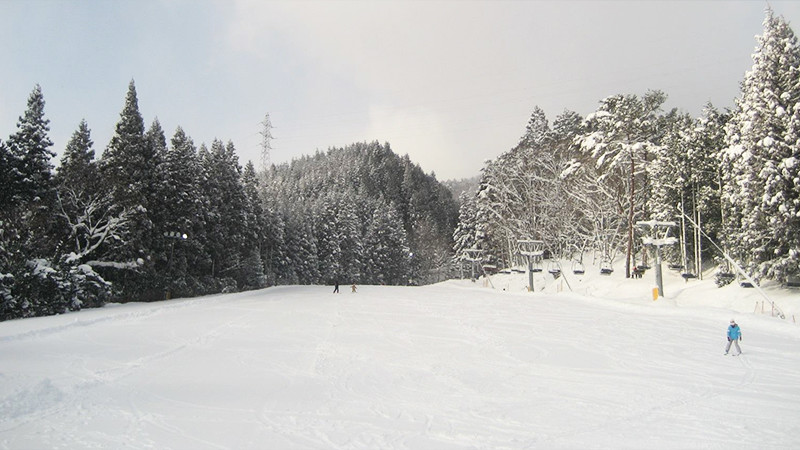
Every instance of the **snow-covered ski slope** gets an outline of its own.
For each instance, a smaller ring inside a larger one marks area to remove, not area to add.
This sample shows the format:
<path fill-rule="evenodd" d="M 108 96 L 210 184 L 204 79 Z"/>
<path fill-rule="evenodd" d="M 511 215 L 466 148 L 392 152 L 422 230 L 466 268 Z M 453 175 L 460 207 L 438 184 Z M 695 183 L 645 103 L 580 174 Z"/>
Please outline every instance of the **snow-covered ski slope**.
<path fill-rule="evenodd" d="M 752 290 L 713 287 L 710 281 L 689 283 L 667 276 L 667 298 L 653 303 L 648 279 L 624 282 L 620 274 L 595 280 L 588 274 L 585 278 L 566 276 L 574 292 L 550 278 L 542 294 L 521 291 L 528 278 L 519 274 L 494 277 L 495 289 L 464 280 L 423 287 L 359 287 L 358 293 L 331 294 L 331 287 L 281 287 L 246 293 L 148 304 L 115 305 L 61 316 L 0 322 L 0 449 L 526 449 L 724 449 L 800 449 L 800 325 L 765 314 L 755 314 Z M 726 326 L 734 316 L 743 329 L 742 357 L 723 356 Z M 800 301 L 796 292 L 787 291 L 780 298 L 788 311 L 790 302 Z"/>

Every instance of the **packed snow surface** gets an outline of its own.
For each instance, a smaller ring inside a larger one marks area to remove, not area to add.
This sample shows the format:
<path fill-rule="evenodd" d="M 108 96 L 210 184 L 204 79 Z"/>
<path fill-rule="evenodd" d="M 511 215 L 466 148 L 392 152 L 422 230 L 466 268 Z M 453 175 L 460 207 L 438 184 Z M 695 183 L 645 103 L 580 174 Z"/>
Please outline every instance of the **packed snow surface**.
<path fill-rule="evenodd" d="M 687 283 L 669 276 L 666 297 L 653 302 L 648 280 L 620 281 L 619 274 L 593 282 L 567 273 L 559 281 L 538 277 L 544 292 L 524 293 L 525 275 L 496 276 L 489 282 L 452 281 L 425 287 L 360 286 L 357 293 L 332 294 L 330 286 L 280 287 L 245 293 L 146 304 L 132 303 L 59 316 L 0 322 L 0 449 L 318 449 L 611 448 L 615 449 L 732 448 L 800 448 L 800 326 L 792 319 L 800 295 L 787 289 L 780 298 L 787 320 L 771 317 L 769 303 L 763 315 L 753 291 L 734 286 L 718 289 L 709 281 Z M 729 319 L 736 318 L 743 331 L 742 356 L 723 356 Z"/>

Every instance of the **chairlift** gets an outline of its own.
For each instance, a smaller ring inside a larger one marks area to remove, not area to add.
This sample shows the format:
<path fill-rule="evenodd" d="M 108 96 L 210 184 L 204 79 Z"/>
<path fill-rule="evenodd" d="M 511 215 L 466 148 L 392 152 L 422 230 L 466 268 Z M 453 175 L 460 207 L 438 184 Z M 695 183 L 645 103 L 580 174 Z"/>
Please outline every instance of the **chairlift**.
<path fill-rule="evenodd" d="M 531 268 L 531 272 L 538 273 L 543 271 L 542 266 L 541 259 L 537 258 L 533 263 Z"/>
<path fill-rule="evenodd" d="M 578 275 L 582 275 L 585 274 L 585 267 L 582 262 L 578 261 L 574 261 L 572 266 L 572 270 L 574 274 Z"/>
<path fill-rule="evenodd" d="M 683 269 L 683 265 L 681 264 L 671 263 L 673 264 L 669 264 L 668 267 L 671 270 L 681 270 Z"/>
<path fill-rule="evenodd" d="M 690 279 L 696 279 L 697 277 L 697 275 L 693 273 L 689 272 L 685 272 L 681 274 L 681 277 L 688 281 Z"/>
<path fill-rule="evenodd" d="M 715 275 L 715 282 L 718 287 L 722 287 L 727 285 L 734 281 L 737 275 L 727 270 L 718 271 Z"/>
<path fill-rule="evenodd" d="M 557 262 L 553 261 L 551 261 L 548 266 L 548 271 L 554 278 L 558 278 L 561 274 L 561 270 Z"/>
<path fill-rule="evenodd" d="M 748 279 L 741 276 L 739 276 L 739 283 L 740 287 L 745 288 L 754 288 L 754 286 Z"/>
<path fill-rule="evenodd" d="M 787 280 L 786 285 L 788 287 L 800 287 L 800 275 L 795 275 L 793 276 L 789 276 Z"/>
<path fill-rule="evenodd" d="M 600 274 L 603 275 L 611 275 L 614 271 L 612 267 L 610 262 L 603 262 L 601 265 Z"/>
<path fill-rule="evenodd" d="M 736 278 L 735 274 L 734 274 L 730 272 L 720 272 L 716 274 L 716 277 L 724 281 L 728 281 L 728 282 L 732 281 Z"/>

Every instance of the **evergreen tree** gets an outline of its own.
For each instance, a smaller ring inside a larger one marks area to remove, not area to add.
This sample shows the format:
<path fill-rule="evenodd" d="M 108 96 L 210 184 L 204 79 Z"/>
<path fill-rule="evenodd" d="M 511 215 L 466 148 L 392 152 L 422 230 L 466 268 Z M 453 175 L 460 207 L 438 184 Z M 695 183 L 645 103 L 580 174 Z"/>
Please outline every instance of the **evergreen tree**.
<path fill-rule="evenodd" d="M 112 138 L 101 159 L 101 170 L 106 185 L 116 202 L 123 206 L 136 210 L 146 210 L 146 202 L 145 195 L 149 188 L 154 172 L 154 156 L 153 147 L 147 143 L 143 119 L 139 111 L 137 95 L 134 82 L 130 81 L 124 107 Z"/>
<path fill-rule="evenodd" d="M 55 251 L 53 208 L 55 193 L 50 160 L 54 154 L 50 148 L 52 144 L 47 134 L 49 121 L 44 116 L 44 99 L 40 88 L 37 84 L 29 97 L 26 111 L 19 119 L 16 132 L 10 136 L 2 150 L 2 163 L 8 171 L 2 181 L 7 184 L 3 189 L 8 196 L 3 199 L 3 206 L 0 210 L 0 320 L 17 317 L 25 317 L 63 312 L 78 306 L 70 304 L 69 293 L 70 283 L 64 280 L 66 274 L 54 267 L 50 259 Z"/>
<path fill-rule="evenodd" d="M 95 190 L 98 176 L 97 167 L 90 130 L 86 121 L 82 120 L 67 145 L 61 159 L 61 163 L 56 174 L 56 181 L 60 188 L 73 190 L 77 196 L 81 196 Z"/>
<path fill-rule="evenodd" d="M 764 32 L 759 38 L 753 58 L 753 66 L 743 80 L 741 96 L 736 100 L 736 108 L 726 129 L 726 149 L 723 155 L 723 164 L 731 169 L 724 177 L 723 199 L 728 230 L 728 244 L 740 246 L 738 255 L 750 269 L 763 275 L 785 281 L 789 275 L 800 272 L 798 264 L 800 260 L 800 202 L 798 180 L 798 132 L 800 85 L 797 80 L 800 73 L 800 47 L 793 31 L 782 17 L 775 17 L 770 8 L 764 22 Z"/>
<path fill-rule="evenodd" d="M 466 249 L 477 248 L 477 217 L 476 198 L 463 192 L 460 198 L 459 220 L 453 236 L 454 244 L 453 249 L 455 253 L 454 260 L 459 264 L 464 264 L 466 260 Z"/>
<path fill-rule="evenodd" d="M 241 284 L 247 289 L 263 288 L 267 285 L 267 281 L 262 256 L 262 250 L 265 240 L 264 231 L 266 227 L 266 217 L 259 196 L 259 181 L 252 161 L 248 161 L 242 174 L 242 181 L 246 205 L 245 212 L 246 216 L 245 239 L 253 244 L 246 251 L 246 260 L 243 268 Z"/>
<path fill-rule="evenodd" d="M 374 211 L 364 238 L 368 261 L 367 261 L 369 281 L 375 284 L 386 284 L 395 285 L 407 283 L 410 270 L 409 260 L 410 256 L 407 238 L 398 214 L 390 205 L 377 204 Z"/>
<path fill-rule="evenodd" d="M 12 153 L 10 148 L 0 138 L 0 210 L 6 210 L 16 203 L 17 193 L 20 176 L 19 168 L 20 163 L 17 157 Z"/>
<path fill-rule="evenodd" d="M 202 275 L 203 258 L 204 226 L 201 211 L 203 201 L 200 188 L 201 170 L 194 143 L 182 128 L 178 127 L 170 142 L 170 147 L 162 149 L 155 125 L 148 134 L 155 137 L 155 148 L 162 153 L 158 174 L 161 180 L 158 190 L 161 200 L 160 224 L 155 235 L 160 238 L 165 251 L 161 271 L 172 295 L 185 296 L 196 295 L 204 291 L 197 286 L 197 278 Z"/>
<path fill-rule="evenodd" d="M 41 201 L 52 193 L 52 165 L 49 160 L 56 154 L 51 150 L 52 142 L 48 136 L 49 126 L 49 120 L 44 117 L 44 100 L 41 88 L 37 83 L 29 97 L 26 112 L 19 119 L 16 132 L 10 136 L 5 144 L 11 156 L 4 158 L 9 166 L 11 175 L 9 181 L 10 186 L 13 186 L 11 194 L 6 200 L 13 204 L 22 202 L 24 203 Z"/>
<path fill-rule="evenodd" d="M 146 137 L 143 119 L 139 111 L 135 84 L 131 80 L 126 97 L 125 104 L 113 136 L 99 162 L 102 184 L 111 197 L 111 206 L 128 212 L 130 226 L 126 241 L 115 242 L 114 253 L 119 263 L 107 269 L 104 275 L 115 281 L 119 296 L 144 300 L 163 299 L 163 288 L 154 276 L 156 260 L 163 258 L 163 250 L 153 255 L 153 246 L 159 231 L 154 229 L 151 200 L 159 183 L 158 172 L 158 157 L 152 139 Z"/>
<path fill-rule="evenodd" d="M 519 142 L 518 147 L 529 149 L 541 147 L 547 139 L 549 139 L 551 131 L 545 113 L 540 107 L 536 106 L 527 124 L 525 133 Z"/>
<path fill-rule="evenodd" d="M 213 140 L 210 150 L 201 149 L 201 163 L 203 170 L 203 188 L 206 236 L 205 249 L 209 256 L 211 265 L 209 275 L 218 280 L 220 290 L 236 290 L 236 283 L 243 268 L 243 257 L 254 242 L 250 241 L 246 233 L 246 199 L 243 186 L 240 179 L 241 171 L 233 144 L 229 142 L 227 146 L 219 140 Z"/>
<path fill-rule="evenodd" d="M 152 223 L 148 213 L 147 195 L 153 187 L 156 170 L 156 159 L 152 148 L 145 137 L 144 123 L 138 108 L 138 101 L 134 82 L 130 81 L 124 107 L 111 140 L 100 161 L 100 168 L 104 186 L 108 190 L 115 205 L 130 211 L 133 216 L 132 234 L 127 242 L 121 243 L 118 253 L 122 259 L 146 259 L 144 243 L 147 235 L 152 232 Z"/>

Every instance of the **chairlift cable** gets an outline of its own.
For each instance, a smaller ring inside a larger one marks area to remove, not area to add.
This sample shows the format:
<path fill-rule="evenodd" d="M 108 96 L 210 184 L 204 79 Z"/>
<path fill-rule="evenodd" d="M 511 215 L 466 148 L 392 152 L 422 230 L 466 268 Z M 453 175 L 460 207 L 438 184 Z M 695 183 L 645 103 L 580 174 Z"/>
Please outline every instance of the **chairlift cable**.
<path fill-rule="evenodd" d="M 686 219 L 690 221 L 693 226 L 697 227 L 700 231 L 718 251 L 720 251 L 727 261 L 736 269 L 738 273 L 751 283 L 756 290 L 770 303 L 780 318 L 785 320 L 786 316 L 782 311 L 767 295 L 758 285 L 753 278 L 749 276 L 739 264 L 734 260 L 703 230 L 689 217 L 683 214 Z"/>

